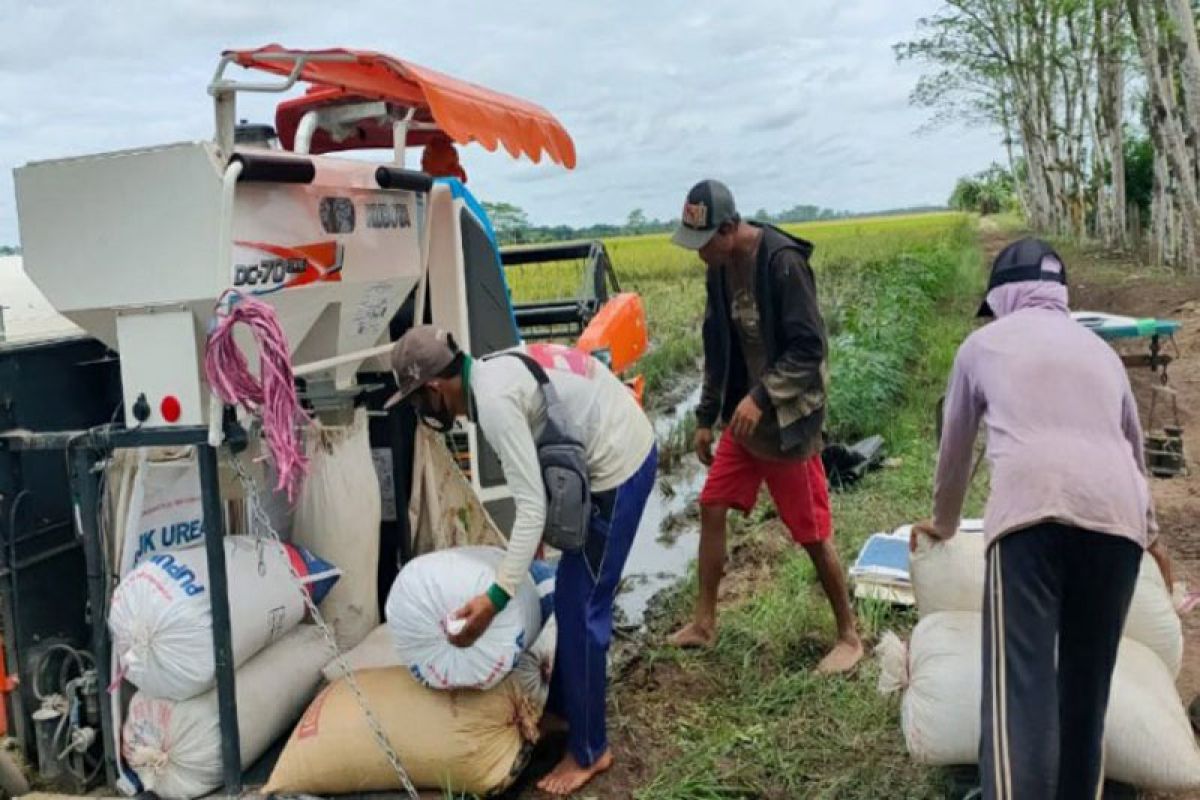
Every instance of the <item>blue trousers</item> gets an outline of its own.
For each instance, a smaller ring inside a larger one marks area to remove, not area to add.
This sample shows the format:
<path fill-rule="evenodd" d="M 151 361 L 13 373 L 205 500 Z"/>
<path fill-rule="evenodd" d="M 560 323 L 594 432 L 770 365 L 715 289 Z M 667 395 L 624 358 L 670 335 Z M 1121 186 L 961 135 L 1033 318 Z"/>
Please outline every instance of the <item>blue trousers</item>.
<path fill-rule="evenodd" d="M 606 713 L 607 653 L 612 637 L 612 611 L 618 584 L 656 475 L 658 456 L 655 447 L 634 475 L 614 490 L 593 495 L 593 514 L 586 544 L 581 551 L 562 554 L 557 573 L 554 601 L 558 630 L 555 662 L 548 707 L 565 718 L 569 726 L 568 749 L 581 766 L 591 766 L 607 749 Z"/>

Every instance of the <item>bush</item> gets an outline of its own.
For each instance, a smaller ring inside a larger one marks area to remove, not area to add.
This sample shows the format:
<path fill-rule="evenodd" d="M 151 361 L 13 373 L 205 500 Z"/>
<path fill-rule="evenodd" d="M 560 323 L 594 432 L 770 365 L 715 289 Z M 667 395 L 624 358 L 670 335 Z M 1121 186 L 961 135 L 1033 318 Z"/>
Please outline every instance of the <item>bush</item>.
<path fill-rule="evenodd" d="M 940 301 L 949 294 L 957 277 L 964 249 L 969 246 L 969 227 L 965 223 L 938 244 L 917 247 L 897 255 L 856 264 L 848 263 L 826 269 L 823 274 L 822 299 L 830 336 L 830 378 L 827 432 L 833 440 L 848 441 L 878 431 L 880 421 L 890 416 L 905 397 L 910 385 L 913 365 L 922 355 L 923 327 L 929 323 Z"/>

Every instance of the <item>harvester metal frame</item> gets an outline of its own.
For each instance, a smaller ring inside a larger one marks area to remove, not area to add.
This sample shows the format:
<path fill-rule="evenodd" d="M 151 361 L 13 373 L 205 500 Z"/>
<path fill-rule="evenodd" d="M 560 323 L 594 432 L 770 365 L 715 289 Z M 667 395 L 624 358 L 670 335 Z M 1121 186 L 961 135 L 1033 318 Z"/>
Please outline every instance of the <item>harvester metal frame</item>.
<path fill-rule="evenodd" d="M 123 429 L 108 425 L 85 430 L 42 433 L 19 431 L 0 433 L 0 447 L 13 451 L 58 450 L 66 453 L 77 535 L 82 543 L 86 568 L 91 629 L 90 649 L 94 657 L 100 685 L 101 723 L 105 779 L 110 786 L 117 784 L 117 736 L 113 729 L 112 700 L 108 687 L 112 684 L 110 637 L 107 629 L 108 571 L 100 530 L 100 471 L 114 449 L 145 447 L 196 446 L 200 481 L 213 625 L 213 645 L 219 712 L 225 793 L 231 797 L 242 793 L 242 773 L 224 543 L 224 528 L 218 472 L 217 449 L 208 444 L 209 428 L 200 426 L 169 429 Z M 236 440 L 232 437 L 227 440 L 232 447 Z"/>
<path fill-rule="evenodd" d="M 548 264 L 572 260 L 583 260 L 583 276 L 576 296 L 572 298 L 513 304 L 515 319 L 523 337 L 530 340 L 548 339 L 579 335 L 607 300 L 621 291 L 618 281 L 605 245 L 599 241 L 553 243 L 502 248 L 500 253 L 502 265 L 508 267 Z"/>

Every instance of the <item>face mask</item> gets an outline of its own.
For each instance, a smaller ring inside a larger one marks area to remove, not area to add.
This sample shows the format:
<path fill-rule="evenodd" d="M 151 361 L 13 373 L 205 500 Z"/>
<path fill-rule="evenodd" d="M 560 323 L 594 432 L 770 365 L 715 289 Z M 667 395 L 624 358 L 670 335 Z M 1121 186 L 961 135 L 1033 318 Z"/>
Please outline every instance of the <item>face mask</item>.
<path fill-rule="evenodd" d="M 446 404 L 439 408 L 435 408 L 430 398 L 431 393 L 429 389 L 423 387 L 414 399 L 414 407 L 417 414 L 423 423 L 439 433 L 446 433 L 452 428 L 455 420 L 455 414 Z"/>

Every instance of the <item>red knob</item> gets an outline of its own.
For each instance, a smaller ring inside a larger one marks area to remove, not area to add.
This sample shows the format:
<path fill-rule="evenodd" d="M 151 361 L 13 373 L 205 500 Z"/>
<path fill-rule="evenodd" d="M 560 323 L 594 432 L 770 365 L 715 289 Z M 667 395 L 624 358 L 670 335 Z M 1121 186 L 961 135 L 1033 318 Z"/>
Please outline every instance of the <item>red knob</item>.
<path fill-rule="evenodd" d="M 180 419 L 181 413 L 181 405 L 179 400 L 173 395 L 169 395 L 163 398 L 160 407 L 161 416 L 167 423 L 175 423 Z"/>

